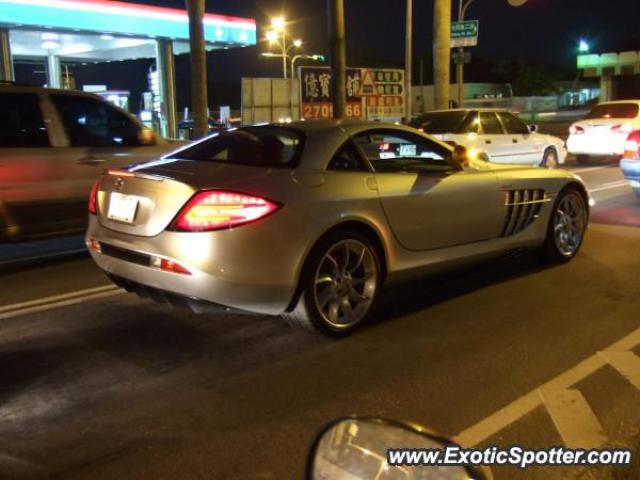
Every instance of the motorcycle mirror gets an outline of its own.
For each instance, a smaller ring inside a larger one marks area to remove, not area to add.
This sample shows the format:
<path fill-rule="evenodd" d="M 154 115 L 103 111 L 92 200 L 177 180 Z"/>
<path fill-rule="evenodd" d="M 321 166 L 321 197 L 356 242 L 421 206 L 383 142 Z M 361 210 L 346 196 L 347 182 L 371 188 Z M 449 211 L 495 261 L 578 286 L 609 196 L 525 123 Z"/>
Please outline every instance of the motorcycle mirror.
<path fill-rule="evenodd" d="M 380 418 L 366 417 L 352 417 L 335 420 L 321 430 L 312 446 L 307 463 L 307 480 L 314 480 L 437 480 L 456 480 L 487 479 L 482 472 L 471 470 L 461 466 L 393 466 L 388 464 L 387 449 L 443 449 L 448 445 L 454 445 L 451 441 L 432 434 L 418 426 Z"/>

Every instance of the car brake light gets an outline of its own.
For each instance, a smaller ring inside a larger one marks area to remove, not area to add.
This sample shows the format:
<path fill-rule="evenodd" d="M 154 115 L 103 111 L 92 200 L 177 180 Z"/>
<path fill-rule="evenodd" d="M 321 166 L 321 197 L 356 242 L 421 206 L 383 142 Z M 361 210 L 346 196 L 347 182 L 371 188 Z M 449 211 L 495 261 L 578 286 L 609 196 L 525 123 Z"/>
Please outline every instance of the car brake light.
<path fill-rule="evenodd" d="M 100 180 L 96 180 L 93 184 L 91 189 L 89 198 L 88 209 L 89 213 L 94 215 L 97 214 L 98 204 L 98 193 Z"/>
<path fill-rule="evenodd" d="M 209 231 L 230 228 L 252 222 L 265 217 L 279 209 L 280 205 L 263 198 L 230 191 L 218 190 L 197 192 L 181 210 L 169 228 L 171 230 L 196 232 L 201 231 Z"/>
<path fill-rule="evenodd" d="M 627 124 L 619 124 L 611 127 L 611 129 L 612 133 L 619 134 L 628 134 L 632 132 L 632 128 L 631 125 Z"/>
<path fill-rule="evenodd" d="M 165 259 L 161 259 L 159 268 L 164 271 L 180 274 L 184 274 L 191 275 L 191 272 L 180 264 L 170 260 Z"/>
<path fill-rule="evenodd" d="M 572 125 L 569 129 L 569 133 L 573 135 L 577 135 L 584 134 L 585 132 L 584 128 L 578 125 Z"/>
<path fill-rule="evenodd" d="M 625 144 L 625 150 L 623 156 L 623 158 L 631 159 L 640 158 L 640 131 L 633 131 L 629 136 Z"/>

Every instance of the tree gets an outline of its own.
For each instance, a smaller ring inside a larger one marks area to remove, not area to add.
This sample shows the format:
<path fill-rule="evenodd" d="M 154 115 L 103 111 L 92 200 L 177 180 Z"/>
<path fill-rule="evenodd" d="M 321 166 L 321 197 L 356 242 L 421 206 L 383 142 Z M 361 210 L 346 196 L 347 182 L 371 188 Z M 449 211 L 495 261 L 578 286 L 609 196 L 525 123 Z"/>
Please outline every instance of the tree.
<path fill-rule="evenodd" d="M 190 46 L 191 72 L 191 105 L 194 122 L 194 137 L 199 138 L 208 134 L 208 107 L 207 74 L 206 55 L 203 22 L 205 7 L 205 0 L 185 0 L 189 18 Z"/>

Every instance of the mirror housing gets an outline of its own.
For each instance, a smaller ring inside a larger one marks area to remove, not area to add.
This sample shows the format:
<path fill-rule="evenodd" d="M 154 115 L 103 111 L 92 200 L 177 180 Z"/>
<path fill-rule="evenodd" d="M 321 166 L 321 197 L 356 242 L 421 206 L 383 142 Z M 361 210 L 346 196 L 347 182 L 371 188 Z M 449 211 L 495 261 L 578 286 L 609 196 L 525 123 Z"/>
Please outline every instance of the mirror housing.
<path fill-rule="evenodd" d="M 349 417 L 335 420 L 320 431 L 311 447 L 308 458 L 306 476 L 307 480 L 322 480 L 328 478 L 348 478 L 354 480 L 402 479 L 406 480 L 435 478 L 447 480 L 487 480 L 491 479 L 482 471 L 462 466 L 391 466 L 387 464 L 387 449 L 444 449 L 447 445 L 456 445 L 449 440 L 435 435 L 420 426 L 375 417 Z"/>
<path fill-rule="evenodd" d="M 532 124 L 530 125 L 528 125 L 529 132 L 532 133 L 537 133 L 538 131 L 538 125 Z"/>
<path fill-rule="evenodd" d="M 146 127 L 139 131 L 138 135 L 138 139 L 141 145 L 148 146 L 156 145 L 158 142 L 158 137 L 155 131 Z"/>
<path fill-rule="evenodd" d="M 469 154 L 467 148 L 461 145 L 455 145 L 452 152 L 450 157 L 450 161 L 452 165 L 456 170 L 461 171 L 466 167 L 468 167 L 470 164 Z"/>

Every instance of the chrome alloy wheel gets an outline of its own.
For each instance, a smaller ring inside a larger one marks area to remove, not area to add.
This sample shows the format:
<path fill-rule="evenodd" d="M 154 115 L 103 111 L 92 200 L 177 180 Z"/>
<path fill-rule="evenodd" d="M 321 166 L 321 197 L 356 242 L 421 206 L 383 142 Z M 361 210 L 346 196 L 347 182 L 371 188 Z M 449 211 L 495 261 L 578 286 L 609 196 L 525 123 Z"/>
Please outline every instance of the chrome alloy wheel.
<path fill-rule="evenodd" d="M 554 224 L 554 234 L 555 244 L 559 252 L 566 257 L 572 257 L 578 250 L 582 242 L 586 224 L 586 213 L 584 203 L 581 197 L 576 193 L 568 193 L 562 198 L 555 211 Z"/>
<path fill-rule="evenodd" d="M 314 282 L 314 296 L 317 308 L 324 320 L 337 329 L 345 329 L 359 322 L 368 312 L 374 299 L 378 283 L 378 264 L 374 254 L 368 246 L 358 240 L 346 239 L 333 245 L 322 258 L 316 271 Z"/>

